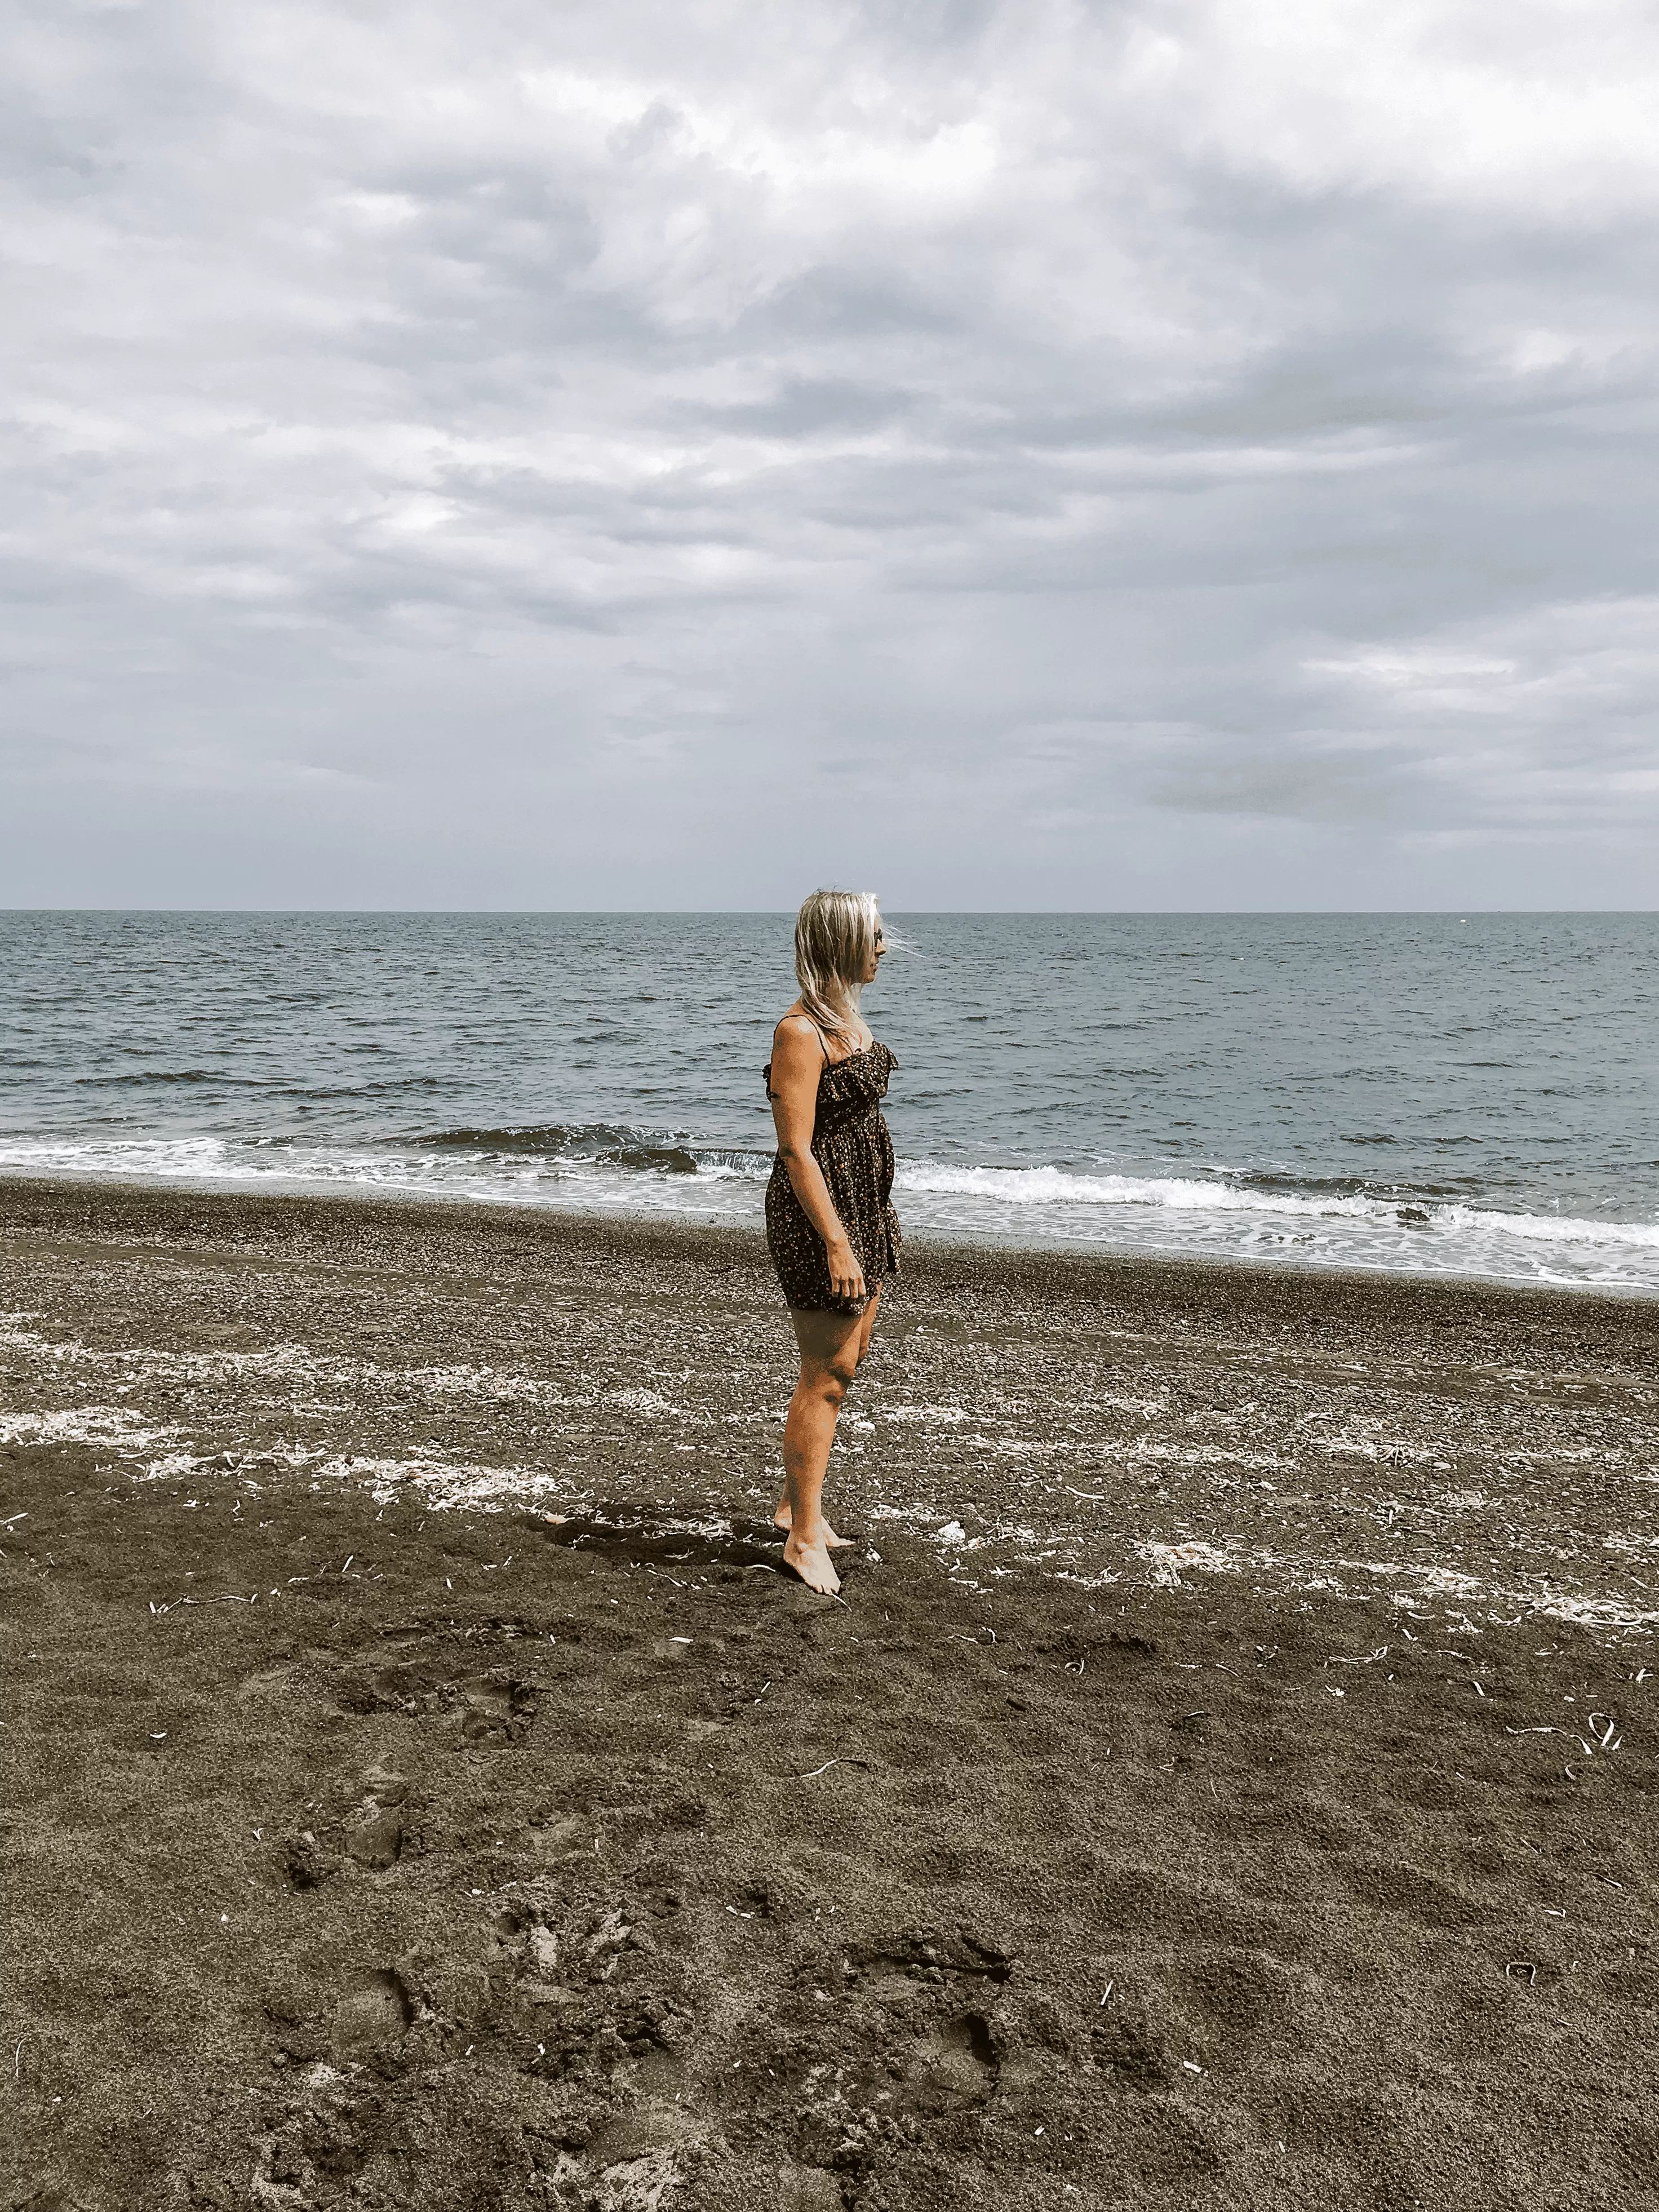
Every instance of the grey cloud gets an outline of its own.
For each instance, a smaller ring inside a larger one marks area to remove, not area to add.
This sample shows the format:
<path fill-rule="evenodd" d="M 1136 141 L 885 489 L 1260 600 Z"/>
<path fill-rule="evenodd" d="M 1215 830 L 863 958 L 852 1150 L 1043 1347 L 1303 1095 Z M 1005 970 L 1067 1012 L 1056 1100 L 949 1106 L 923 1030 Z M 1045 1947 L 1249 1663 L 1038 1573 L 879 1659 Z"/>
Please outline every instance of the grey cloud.
<path fill-rule="evenodd" d="M 1486 4 L 1383 22 L 1345 2 L 1287 44 L 1279 10 L 1183 1 L 798 9 L 738 22 L 651 6 L 343 11 L 287 5 L 19 15 L 9 72 L 27 112 L 3 202 L 15 304 L 1 557 L 13 586 L 0 773 L 0 899 L 289 898 L 518 904 L 770 903 L 799 876 L 880 874 L 896 905 L 1530 901 L 1545 846 L 1551 898 L 1649 904 L 1659 806 L 1650 679 L 1654 169 L 1617 99 L 1659 61 L 1636 3 L 1602 11 L 1607 51 L 1560 67 L 1549 22 Z M 1431 125 L 1443 79 L 1463 104 L 1458 131 Z M 1592 129 L 1584 77 L 1615 124 Z"/>
<path fill-rule="evenodd" d="M 672 410 L 665 418 L 672 423 L 701 423 L 708 431 L 726 430 L 771 437 L 802 437 L 813 432 L 872 428 L 917 413 L 921 402 L 914 392 L 848 378 L 826 379 L 790 374 L 781 377 L 766 398 Z"/>
<path fill-rule="evenodd" d="M 1262 750 L 1247 761 L 1231 764 L 1217 761 L 1195 764 L 1154 786 L 1153 795 L 1160 804 L 1184 811 L 1277 817 L 1310 823 L 1365 823 L 1398 818 L 1401 811 L 1396 793 L 1389 788 L 1389 764 L 1354 756 L 1327 759 L 1313 753 L 1274 755 Z"/>

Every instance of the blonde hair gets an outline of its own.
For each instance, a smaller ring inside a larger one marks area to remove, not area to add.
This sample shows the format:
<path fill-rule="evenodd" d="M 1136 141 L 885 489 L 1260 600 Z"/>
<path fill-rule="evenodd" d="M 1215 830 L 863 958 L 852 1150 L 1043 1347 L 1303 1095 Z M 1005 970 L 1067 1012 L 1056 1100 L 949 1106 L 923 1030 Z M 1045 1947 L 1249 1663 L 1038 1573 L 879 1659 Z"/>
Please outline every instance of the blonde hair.
<path fill-rule="evenodd" d="M 802 1007 L 822 1031 L 857 1044 L 861 992 L 880 921 L 878 896 L 872 893 L 817 890 L 800 906 L 795 927 L 794 961 Z"/>

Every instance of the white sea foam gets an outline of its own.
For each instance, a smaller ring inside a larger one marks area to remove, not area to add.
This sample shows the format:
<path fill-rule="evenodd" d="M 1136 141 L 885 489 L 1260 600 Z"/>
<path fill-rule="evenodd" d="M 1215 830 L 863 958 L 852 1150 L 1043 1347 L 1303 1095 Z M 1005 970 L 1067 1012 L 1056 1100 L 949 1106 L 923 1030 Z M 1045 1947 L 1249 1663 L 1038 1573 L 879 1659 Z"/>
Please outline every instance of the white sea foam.
<path fill-rule="evenodd" d="M 290 1194 L 352 1192 L 370 1195 L 600 1211 L 689 1213 L 714 1219 L 750 1219 L 759 1214 L 764 1170 L 712 1158 L 686 1174 L 596 1159 L 449 1148 L 431 1152 L 393 1146 L 375 1151 L 294 1145 L 271 1147 L 210 1136 L 149 1139 L 0 1139 L 0 1172 L 74 1180 L 120 1181 Z"/>
<path fill-rule="evenodd" d="M 1578 1218 L 1505 1212 L 1450 1204 L 1431 1209 L 1431 1218 L 1447 1229 L 1467 1228 L 1543 1243 L 1624 1245 L 1659 1251 L 1659 1223 L 1605 1222 Z"/>
<path fill-rule="evenodd" d="M 1402 1202 L 1358 1194 L 1303 1195 L 1202 1178 L 1071 1174 L 1054 1168 L 957 1167 L 908 1162 L 900 1168 L 896 1182 L 901 1191 L 974 1196 L 1006 1206 L 1152 1206 L 1180 1211 L 1370 1221 L 1391 1227 L 1401 1225 Z M 1659 1223 L 1609 1223 L 1579 1218 L 1505 1212 L 1453 1203 L 1417 1206 L 1431 1226 L 1483 1231 L 1546 1242 L 1625 1244 L 1659 1250 Z"/>
<path fill-rule="evenodd" d="M 1203 1256 L 1291 1261 L 1302 1265 L 1493 1278 L 1574 1287 L 1659 1291 L 1659 1221 L 1614 1221 L 1374 1194 L 1267 1188 L 1215 1176 L 1157 1176 L 908 1161 L 896 1176 L 905 1219 L 915 1228 L 1006 1242 Z"/>
<path fill-rule="evenodd" d="M 900 1166 L 896 1183 L 903 1191 L 975 1196 L 1007 1206 L 1155 1206 L 1187 1210 L 1264 1212 L 1297 1213 L 1364 1213 L 1371 1202 L 1359 1198 L 1312 1200 L 1261 1192 L 1200 1178 L 1152 1178 L 1114 1174 L 1076 1175 L 1048 1165 L 1030 1168 L 978 1166 L 959 1167 L 926 1162 L 908 1162 Z"/>
<path fill-rule="evenodd" d="M 1614 1220 L 1364 1194 L 1272 1188 L 1218 1173 L 1164 1176 L 903 1159 L 896 1181 L 907 1228 L 975 1241 L 1240 1259 L 1659 1292 L 1659 1220 Z M 606 1159 L 505 1153 L 498 1150 L 270 1146 L 207 1135 L 0 1140 L 0 1171 L 298 1193 L 327 1191 L 576 1209 L 698 1215 L 710 1220 L 757 1221 L 767 1164 L 761 1155 L 699 1157 L 694 1173 Z"/>

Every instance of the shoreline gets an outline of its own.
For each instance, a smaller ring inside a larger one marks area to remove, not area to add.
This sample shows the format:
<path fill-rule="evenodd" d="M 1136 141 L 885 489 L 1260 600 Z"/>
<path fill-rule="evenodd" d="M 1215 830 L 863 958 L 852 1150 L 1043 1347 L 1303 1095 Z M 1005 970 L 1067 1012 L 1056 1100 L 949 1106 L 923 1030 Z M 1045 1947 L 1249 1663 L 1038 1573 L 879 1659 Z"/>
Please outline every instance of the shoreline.
<path fill-rule="evenodd" d="M 1386 1304 L 1419 1296 L 1653 1310 L 1656 1341 L 1659 1343 L 1659 1291 L 1636 1286 L 1570 1282 L 1522 1283 L 1498 1277 L 1339 1267 L 1294 1258 L 1223 1258 L 1073 1246 L 1022 1245 L 1011 1239 L 981 1243 L 905 1231 L 902 1249 L 932 1272 L 943 1267 L 994 1288 L 1013 1274 L 1036 1290 L 1045 1270 L 1053 1270 L 1052 1291 L 1061 1297 L 1102 1296 L 1133 1281 L 1150 1285 L 1158 1276 L 1237 1289 L 1246 1296 L 1281 1279 L 1360 1302 L 1375 1290 Z M 507 1234 L 567 1236 L 573 1243 L 660 1239 L 670 1250 L 726 1239 L 769 1270 L 763 1230 L 747 1224 L 649 1209 L 537 1206 L 504 1199 L 351 1188 L 277 1190 L 87 1176 L 38 1176 L 0 1171 L 0 1227 L 33 1197 L 52 1211 L 87 1203 L 88 1195 L 141 1209 L 225 1208 L 224 1220 L 270 1208 L 273 1221 L 301 1210 L 451 1221 L 456 1226 L 497 1222 Z"/>
<path fill-rule="evenodd" d="M 240 1179 L 121 1176 L 106 1170 L 49 1173 L 0 1168 L 0 1190 L 31 1187 L 63 1193 L 90 1188 L 139 1196 L 222 1198 L 281 1203 L 447 1209 L 589 1223 L 738 1231 L 758 1228 L 759 1212 L 742 1219 L 694 1207 L 653 1206 L 630 1200 L 607 1204 L 546 1200 L 536 1204 L 503 1193 L 391 1188 L 264 1174 Z M 1413 1267 L 1367 1266 L 1282 1251 L 1270 1255 L 1217 1256 L 1206 1252 L 1073 1237 L 1023 1243 L 1022 1226 L 965 1237 L 927 1228 L 905 1230 L 908 1248 L 1079 1261 L 1291 1273 L 1347 1282 L 1378 1278 L 1409 1284 L 1429 1283 L 1659 1304 L 1659 1280 L 1650 1284 L 1567 1276 L 1548 1279 L 1429 1266 Z M 1634 1225 L 1622 1222 L 1602 1224 L 1610 1233 L 1620 1234 Z"/>
<path fill-rule="evenodd" d="M 770 1520 L 791 1340 L 761 1237 L 744 1230 L 352 1196 L 319 1200 L 0 1179 L 0 1558 L 11 1699 L 14 1980 L 0 2007 L 16 2057 L 0 2202 L 167 2212 L 1273 2212 L 1481 2203 L 1562 2212 L 1632 2201 L 1659 2179 L 1652 2130 L 1608 2122 L 1607 2088 L 1659 2063 L 1650 1929 L 1659 1880 L 1653 1819 L 1659 1313 L 1623 1297 L 1200 1263 L 913 1246 L 847 1410 L 825 1495 L 846 1534 L 842 1601 L 787 1576 Z"/>

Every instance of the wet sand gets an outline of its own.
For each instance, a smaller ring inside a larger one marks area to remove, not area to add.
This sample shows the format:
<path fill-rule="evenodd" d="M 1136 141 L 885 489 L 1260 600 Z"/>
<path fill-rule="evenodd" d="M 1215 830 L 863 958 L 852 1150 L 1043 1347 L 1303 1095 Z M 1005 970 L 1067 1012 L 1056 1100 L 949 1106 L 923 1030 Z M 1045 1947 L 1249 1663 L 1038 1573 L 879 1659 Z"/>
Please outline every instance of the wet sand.
<path fill-rule="evenodd" d="M 9 1760 L 7 2208 L 732 2208 L 1632 2207 L 1659 2192 L 1653 1794 L 1659 1304 L 1386 1279 L 915 1249 L 892 1292 L 830 1470 L 845 1602 L 815 1597 L 786 1573 L 771 1526 L 789 1337 L 761 1245 L 750 1234 L 478 1209 L 178 1194 L 0 1183 L 0 1443 Z"/>

